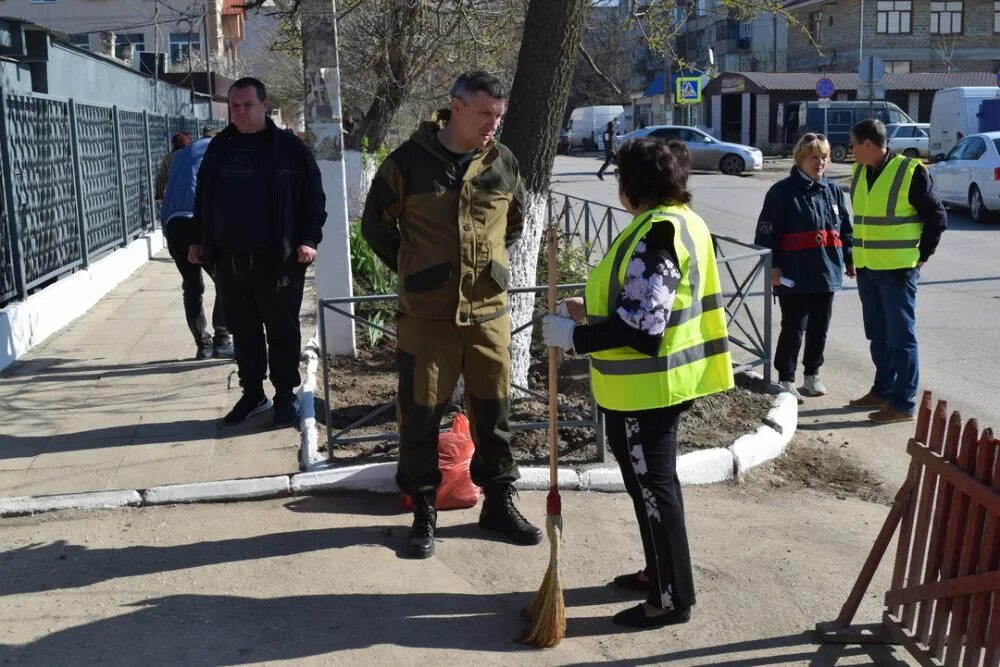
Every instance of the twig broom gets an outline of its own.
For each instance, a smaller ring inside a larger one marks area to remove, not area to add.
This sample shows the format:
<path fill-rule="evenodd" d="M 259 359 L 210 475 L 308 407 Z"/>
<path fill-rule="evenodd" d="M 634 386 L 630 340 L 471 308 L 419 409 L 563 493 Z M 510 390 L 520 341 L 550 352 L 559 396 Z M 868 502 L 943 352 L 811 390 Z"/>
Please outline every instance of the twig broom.
<path fill-rule="evenodd" d="M 550 544 L 550 556 L 549 565 L 540 588 L 530 605 L 523 613 L 533 625 L 524 642 L 540 648 L 556 646 L 565 637 L 566 625 L 565 607 L 559 572 L 559 549 L 562 530 L 561 499 L 558 488 L 557 414 L 558 352 L 557 347 L 549 347 L 548 378 L 549 402 L 548 406 L 549 418 L 548 438 L 549 450 L 550 486 L 546 506 L 546 530 Z M 558 241 L 555 227 L 551 223 L 547 229 L 548 247 L 548 313 L 554 313 L 556 308 L 557 261 Z"/>

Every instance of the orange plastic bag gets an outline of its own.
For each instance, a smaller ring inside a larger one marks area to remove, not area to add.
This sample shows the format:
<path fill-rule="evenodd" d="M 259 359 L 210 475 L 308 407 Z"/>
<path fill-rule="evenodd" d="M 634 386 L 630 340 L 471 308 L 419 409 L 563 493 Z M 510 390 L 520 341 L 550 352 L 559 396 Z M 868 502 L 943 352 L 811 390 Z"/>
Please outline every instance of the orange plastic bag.
<path fill-rule="evenodd" d="M 436 508 L 440 510 L 470 508 L 477 504 L 480 490 L 471 480 L 469 469 L 474 449 L 468 418 L 461 412 L 456 415 L 451 430 L 440 434 L 438 446 L 439 456 L 439 469 L 442 475 L 442 481 L 436 493 Z M 402 494 L 402 502 L 404 509 L 413 509 L 412 500 L 408 494 Z"/>

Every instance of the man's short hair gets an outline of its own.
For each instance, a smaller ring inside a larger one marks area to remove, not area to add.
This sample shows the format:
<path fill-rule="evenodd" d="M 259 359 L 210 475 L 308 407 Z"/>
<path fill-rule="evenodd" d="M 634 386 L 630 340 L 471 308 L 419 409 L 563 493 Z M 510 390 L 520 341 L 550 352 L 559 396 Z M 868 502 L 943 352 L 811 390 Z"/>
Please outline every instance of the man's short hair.
<path fill-rule="evenodd" d="M 243 89 L 252 88 L 255 90 L 256 96 L 259 102 L 263 102 L 267 100 L 267 94 L 265 85 L 259 79 L 252 77 L 244 77 L 235 81 L 230 87 L 227 93 L 227 98 L 234 89 Z"/>
<path fill-rule="evenodd" d="M 851 127 L 850 134 L 859 144 L 869 139 L 874 145 L 880 148 L 885 148 L 887 144 L 888 140 L 886 127 L 882 121 L 875 119 L 867 119 L 857 123 Z"/>
<path fill-rule="evenodd" d="M 452 87 L 450 96 L 462 98 L 465 102 L 465 98 L 479 92 L 483 92 L 496 99 L 507 99 L 508 95 L 502 83 L 495 77 L 484 71 L 478 70 L 474 71 L 468 71 L 460 75 Z"/>

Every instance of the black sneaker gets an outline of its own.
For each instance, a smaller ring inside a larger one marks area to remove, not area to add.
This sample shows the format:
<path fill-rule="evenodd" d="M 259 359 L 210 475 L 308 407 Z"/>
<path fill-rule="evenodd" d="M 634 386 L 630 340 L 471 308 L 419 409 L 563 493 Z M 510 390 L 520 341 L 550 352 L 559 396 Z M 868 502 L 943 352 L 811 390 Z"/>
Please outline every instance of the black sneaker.
<path fill-rule="evenodd" d="M 274 399 L 274 410 L 272 424 L 275 427 L 283 427 L 297 425 L 299 418 L 299 405 L 298 400 L 295 394 L 286 394 L 282 395 L 276 395 Z"/>
<path fill-rule="evenodd" d="M 505 484 L 487 491 L 485 497 L 479 520 L 480 527 L 503 533 L 512 541 L 519 544 L 528 545 L 539 544 L 542 540 L 542 531 L 528 522 L 515 506 L 513 500 L 516 492 L 512 484 Z"/>
<path fill-rule="evenodd" d="M 209 343 L 208 345 L 198 344 L 195 360 L 205 360 L 213 358 L 213 345 Z"/>
<path fill-rule="evenodd" d="M 437 514 L 435 506 L 435 492 L 431 492 L 414 496 L 414 519 L 409 536 L 408 553 L 412 558 L 429 558 L 434 554 L 435 542 L 434 538 Z"/>
<path fill-rule="evenodd" d="M 216 359 L 232 359 L 234 356 L 234 347 L 231 339 L 227 339 L 222 341 L 215 343 L 213 347 L 213 357 Z"/>
<path fill-rule="evenodd" d="M 241 423 L 251 416 L 257 414 L 264 412 L 271 408 L 272 402 L 262 392 L 258 393 L 255 392 L 251 393 L 244 391 L 244 393 L 227 415 L 223 419 L 223 423 L 230 425 Z"/>

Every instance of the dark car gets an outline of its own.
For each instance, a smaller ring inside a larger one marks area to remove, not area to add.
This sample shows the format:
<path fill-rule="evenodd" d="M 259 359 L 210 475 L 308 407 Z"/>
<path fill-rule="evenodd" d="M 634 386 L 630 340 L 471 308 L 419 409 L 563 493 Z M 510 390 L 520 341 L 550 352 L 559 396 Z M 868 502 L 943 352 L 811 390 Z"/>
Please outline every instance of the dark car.
<path fill-rule="evenodd" d="M 835 162 L 845 162 L 849 154 L 849 130 L 856 123 L 869 118 L 869 101 L 831 101 L 825 111 L 816 101 L 788 103 L 785 107 L 784 118 L 779 117 L 779 136 L 784 136 L 784 143 L 789 147 L 794 146 L 801 136 L 809 132 L 824 133 L 827 137 L 831 146 L 831 159 Z M 875 118 L 886 124 L 915 123 L 912 119 L 895 104 L 884 101 L 875 101 L 872 105 Z"/>

